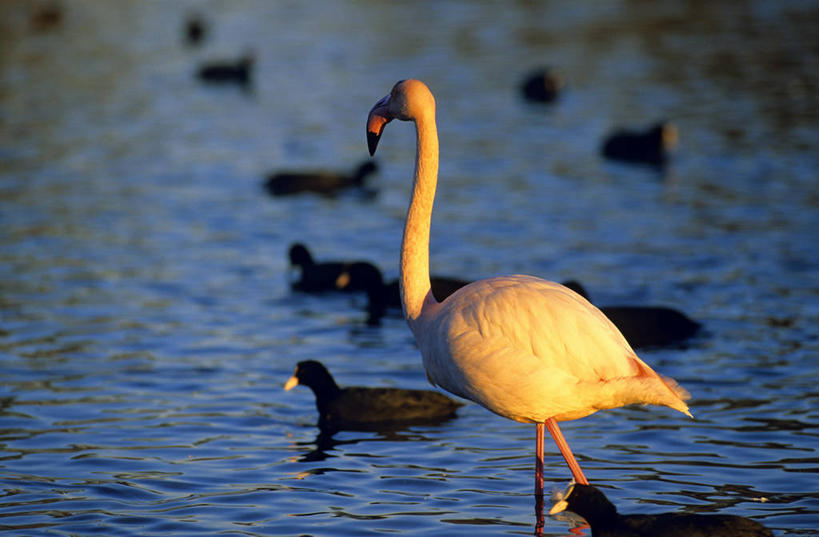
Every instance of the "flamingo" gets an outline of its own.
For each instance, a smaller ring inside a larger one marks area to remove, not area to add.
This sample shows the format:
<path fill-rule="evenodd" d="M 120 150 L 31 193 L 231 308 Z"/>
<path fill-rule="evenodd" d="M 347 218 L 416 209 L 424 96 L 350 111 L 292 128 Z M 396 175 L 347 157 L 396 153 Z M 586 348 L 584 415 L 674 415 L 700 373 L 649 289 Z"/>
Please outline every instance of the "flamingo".
<path fill-rule="evenodd" d="M 455 395 L 470 400 L 499 415 L 519 422 L 536 424 L 535 496 L 543 498 L 543 446 L 544 428 L 549 431 L 578 484 L 589 484 L 560 430 L 557 422 L 581 418 L 600 410 L 636 403 L 664 405 L 691 416 L 684 399 L 689 395 L 674 380 L 657 374 L 637 356 L 617 328 L 591 303 L 563 285 L 527 275 L 500 276 L 471 282 L 438 303 L 431 291 L 429 267 L 430 225 L 438 172 L 439 151 L 433 94 L 423 82 L 411 79 L 399 81 L 369 112 L 366 129 L 369 152 L 373 156 L 386 124 L 395 119 L 414 122 L 417 146 L 412 191 L 404 229 L 400 258 L 400 283 L 403 313 L 417 343 L 429 382 Z"/>

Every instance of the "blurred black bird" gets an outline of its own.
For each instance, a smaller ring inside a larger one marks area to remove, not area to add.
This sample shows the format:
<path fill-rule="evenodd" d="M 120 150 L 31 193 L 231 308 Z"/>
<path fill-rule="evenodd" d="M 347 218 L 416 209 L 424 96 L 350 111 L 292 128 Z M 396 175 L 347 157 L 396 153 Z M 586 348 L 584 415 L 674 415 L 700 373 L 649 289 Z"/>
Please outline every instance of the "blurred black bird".
<path fill-rule="evenodd" d="M 61 2 L 52 1 L 32 5 L 29 21 L 31 30 L 35 32 L 48 32 L 59 28 L 63 22 L 64 16 L 64 8 Z"/>
<path fill-rule="evenodd" d="M 620 306 L 597 306 L 618 328 L 633 348 L 654 348 L 678 345 L 691 338 L 699 332 L 702 325 L 675 309 L 663 306 L 638 306 L 624 305 Z M 401 309 L 399 284 L 396 279 L 384 285 L 381 272 L 365 266 L 350 266 L 346 268 L 350 274 L 350 279 L 355 281 L 356 289 L 364 289 L 368 297 L 368 324 L 377 325 L 381 317 L 388 309 Z M 430 276 L 432 295 L 440 302 L 458 289 L 469 283 L 469 281 L 448 277 Z M 562 283 L 588 300 L 591 300 L 583 286 L 577 281 L 571 280 Z"/>
<path fill-rule="evenodd" d="M 343 279 L 353 282 L 356 290 L 362 289 L 366 292 L 368 299 L 368 316 L 367 323 L 371 325 L 378 325 L 388 309 L 401 309 L 400 292 L 398 279 L 385 283 L 381 271 L 368 263 L 348 263 L 343 269 L 349 277 Z M 454 278 L 435 276 L 431 276 L 430 281 L 433 294 L 437 300 L 441 301 L 458 289 L 470 282 Z"/>
<path fill-rule="evenodd" d="M 548 514 L 553 515 L 565 510 L 573 512 L 584 518 L 591 528 L 593 537 L 773 537 L 773 533 L 758 522 L 741 516 L 716 514 L 712 515 L 677 513 L 620 515 L 615 507 L 600 490 L 593 486 L 572 483 L 565 492 L 562 499 L 555 503 Z"/>
<path fill-rule="evenodd" d="M 332 195 L 343 189 L 362 187 L 367 177 L 377 171 L 377 164 L 370 159 L 364 161 L 350 174 L 324 170 L 308 171 L 299 172 L 295 171 L 286 171 L 270 174 L 263 185 L 271 195 L 280 196 L 295 194 L 303 192 L 310 192 L 328 195 Z"/>
<path fill-rule="evenodd" d="M 678 130 L 672 123 L 665 121 L 657 123 L 645 131 L 617 130 L 605 138 L 602 148 L 602 154 L 607 158 L 626 162 L 650 164 L 656 166 L 663 166 L 667 162 L 671 150 L 676 146 L 678 139 Z"/>
<path fill-rule="evenodd" d="M 398 426 L 417 424 L 439 423 L 448 419 L 455 417 L 457 409 L 464 405 L 436 391 L 382 387 L 350 387 L 340 388 L 324 365 L 316 361 L 311 360 L 298 362 L 293 375 L 284 386 L 284 390 L 289 390 L 297 385 L 307 386 L 314 392 L 319 416 L 318 424 L 321 429 L 338 430 L 380 430 Z"/>
<path fill-rule="evenodd" d="M 702 328 L 702 324 L 691 319 L 679 310 L 663 306 L 608 305 L 598 307 L 617 327 L 632 347 L 637 348 L 654 348 L 678 345 L 696 335 Z M 589 296 L 584 287 L 577 281 L 571 280 L 562 283 L 591 302 Z"/>
<path fill-rule="evenodd" d="M 542 68 L 534 71 L 529 74 L 520 85 L 520 90 L 525 99 L 533 102 L 546 103 L 553 102 L 559 95 L 564 85 L 562 77 L 554 70 L 549 68 Z"/>
<path fill-rule="evenodd" d="M 255 61 L 255 55 L 251 52 L 246 52 L 243 56 L 233 61 L 220 61 L 207 63 L 200 67 L 197 73 L 197 77 L 204 82 L 216 84 L 236 84 L 246 89 L 250 87 L 253 68 Z"/>
<path fill-rule="evenodd" d="M 187 19 L 185 23 L 184 34 L 186 43 L 193 46 L 201 44 L 207 32 L 207 25 L 201 16 L 197 14 L 192 14 Z"/>
<path fill-rule="evenodd" d="M 431 289 L 434 297 L 440 302 L 460 288 L 471 282 L 451 277 L 432 275 L 430 278 Z M 399 281 L 395 279 L 386 284 L 384 291 L 386 296 L 386 306 L 393 308 L 401 308 Z"/>
<path fill-rule="evenodd" d="M 381 271 L 374 265 L 366 261 L 334 261 L 316 262 L 307 247 L 301 243 L 293 243 L 289 250 L 289 258 L 291 267 L 297 268 L 300 274 L 299 279 L 291 283 L 292 289 L 300 291 L 314 293 L 333 291 L 365 291 L 381 280 Z"/>

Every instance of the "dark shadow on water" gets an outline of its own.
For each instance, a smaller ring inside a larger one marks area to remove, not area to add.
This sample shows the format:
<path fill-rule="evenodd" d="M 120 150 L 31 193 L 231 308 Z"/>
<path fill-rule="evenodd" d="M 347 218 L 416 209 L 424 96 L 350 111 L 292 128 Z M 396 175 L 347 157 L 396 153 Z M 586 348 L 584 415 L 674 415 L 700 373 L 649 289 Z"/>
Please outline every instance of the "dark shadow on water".
<path fill-rule="evenodd" d="M 337 440 L 333 438 L 334 433 L 321 431 L 312 442 L 298 442 L 296 446 L 304 446 L 313 445 L 316 447 L 300 457 L 298 462 L 315 462 L 322 461 L 335 456 L 329 453 L 337 446 L 345 444 L 355 444 L 360 440 L 358 439 L 343 441 Z"/>

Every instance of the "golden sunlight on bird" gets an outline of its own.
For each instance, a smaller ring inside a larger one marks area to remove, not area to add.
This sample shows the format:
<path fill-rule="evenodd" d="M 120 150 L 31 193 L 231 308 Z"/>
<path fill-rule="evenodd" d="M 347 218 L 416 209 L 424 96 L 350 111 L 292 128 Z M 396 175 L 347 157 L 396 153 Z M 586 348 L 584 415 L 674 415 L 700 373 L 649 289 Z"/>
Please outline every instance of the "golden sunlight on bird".
<path fill-rule="evenodd" d="M 370 111 L 367 122 L 368 151 L 373 155 L 385 126 L 394 119 L 415 123 L 417 147 L 411 198 L 405 225 L 400 258 L 400 283 L 403 311 L 420 350 L 429 381 L 451 393 L 480 404 L 494 413 L 516 421 L 537 424 L 535 494 L 543 496 L 543 428 L 549 431 L 578 483 L 589 484 L 557 425 L 559 421 L 578 419 L 603 409 L 637 403 L 667 406 L 690 416 L 685 400 L 689 395 L 671 379 L 659 375 L 637 356 L 618 329 L 591 303 L 563 285 L 531 276 L 517 275 L 495 277 L 470 283 L 439 303 L 431 292 L 429 269 L 430 224 L 437 181 L 439 152 L 434 96 L 421 80 L 401 80 Z"/>

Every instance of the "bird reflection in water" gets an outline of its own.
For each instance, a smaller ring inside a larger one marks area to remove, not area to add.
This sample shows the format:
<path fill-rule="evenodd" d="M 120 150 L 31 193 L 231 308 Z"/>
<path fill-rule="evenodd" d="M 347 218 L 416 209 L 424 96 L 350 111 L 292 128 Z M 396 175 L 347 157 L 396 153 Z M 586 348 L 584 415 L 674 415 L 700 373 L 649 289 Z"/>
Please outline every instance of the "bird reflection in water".
<path fill-rule="evenodd" d="M 293 462 L 320 462 L 335 457 L 333 453 L 338 447 L 353 445 L 363 442 L 393 442 L 416 441 L 431 441 L 428 437 L 416 432 L 409 431 L 411 424 L 402 427 L 393 425 L 388 429 L 372 431 L 376 435 L 364 434 L 352 438 L 338 439 L 339 430 L 330 430 L 321 429 L 313 440 L 296 442 L 294 446 L 301 447 L 315 446 L 314 448 L 294 459 Z M 353 431 L 363 433 L 365 431 Z"/>

